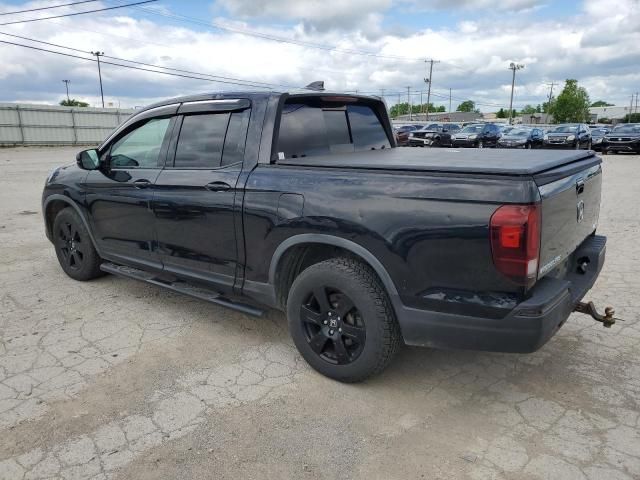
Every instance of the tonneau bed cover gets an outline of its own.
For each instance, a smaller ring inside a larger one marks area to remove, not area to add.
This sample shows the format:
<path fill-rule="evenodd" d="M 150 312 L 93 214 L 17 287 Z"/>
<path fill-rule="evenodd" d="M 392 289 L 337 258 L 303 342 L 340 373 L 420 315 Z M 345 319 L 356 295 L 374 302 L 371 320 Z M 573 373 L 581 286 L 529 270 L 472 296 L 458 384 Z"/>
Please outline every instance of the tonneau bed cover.
<path fill-rule="evenodd" d="M 359 152 L 280 159 L 277 164 L 321 167 L 421 171 L 506 175 L 512 176 L 535 175 L 562 166 L 581 161 L 581 169 L 592 160 L 594 165 L 600 163 L 601 159 L 595 155 L 593 151 L 579 150 L 527 150 L 517 151 L 506 149 L 453 149 L 441 148 L 435 149 L 394 148 Z"/>

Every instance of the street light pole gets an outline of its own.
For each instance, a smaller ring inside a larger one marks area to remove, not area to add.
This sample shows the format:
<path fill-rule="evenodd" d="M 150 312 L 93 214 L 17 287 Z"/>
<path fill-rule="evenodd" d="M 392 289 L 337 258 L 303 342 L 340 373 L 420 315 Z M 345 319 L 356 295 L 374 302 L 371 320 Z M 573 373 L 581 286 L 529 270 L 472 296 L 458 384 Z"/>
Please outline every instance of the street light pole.
<path fill-rule="evenodd" d="M 511 94 L 510 98 L 509 119 L 509 123 L 511 126 L 513 119 L 513 99 L 515 83 L 515 76 L 516 70 L 520 70 L 520 69 L 524 68 L 524 65 L 518 64 L 511 62 L 509 68 L 513 71 L 512 80 Z"/>
<path fill-rule="evenodd" d="M 410 92 L 411 88 L 410 86 L 407 86 L 407 93 L 408 103 L 409 117 L 409 121 L 412 121 L 412 111 L 411 100 L 411 96 Z"/>
<path fill-rule="evenodd" d="M 70 103 L 69 92 L 69 86 L 70 80 L 66 79 L 64 79 L 61 81 L 65 83 L 66 90 L 67 102 Z"/>
<path fill-rule="evenodd" d="M 99 77 L 100 89 L 102 105 L 102 108 L 104 108 L 104 101 L 103 88 L 101 74 L 100 60 L 100 56 L 104 56 L 104 52 L 96 51 L 92 51 L 91 54 L 95 56 L 96 56 L 97 60 Z"/>

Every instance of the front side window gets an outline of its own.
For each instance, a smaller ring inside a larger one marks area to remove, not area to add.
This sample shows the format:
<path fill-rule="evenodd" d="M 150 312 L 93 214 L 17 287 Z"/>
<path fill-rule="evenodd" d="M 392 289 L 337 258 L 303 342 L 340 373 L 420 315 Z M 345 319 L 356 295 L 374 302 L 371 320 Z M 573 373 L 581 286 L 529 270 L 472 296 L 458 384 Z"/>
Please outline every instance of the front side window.
<path fill-rule="evenodd" d="M 169 117 L 160 119 L 152 119 L 133 130 L 115 142 L 112 147 L 110 153 L 110 164 L 112 168 L 157 168 L 160 152 L 170 121 Z"/>

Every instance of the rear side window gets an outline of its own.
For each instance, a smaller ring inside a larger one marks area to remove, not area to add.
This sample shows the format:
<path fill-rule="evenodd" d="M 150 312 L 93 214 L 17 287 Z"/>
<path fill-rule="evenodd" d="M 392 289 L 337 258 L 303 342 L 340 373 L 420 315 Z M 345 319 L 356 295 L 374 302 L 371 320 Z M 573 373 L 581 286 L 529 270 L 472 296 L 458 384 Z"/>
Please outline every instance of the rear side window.
<path fill-rule="evenodd" d="M 196 168 L 214 168 L 242 161 L 244 153 L 249 110 L 245 110 L 241 112 L 185 115 L 183 119 L 177 143 L 174 162 L 174 167 L 183 169 Z"/>
<path fill-rule="evenodd" d="M 341 105 L 323 104 L 317 101 L 313 103 L 288 103 L 284 105 L 282 113 L 277 146 L 278 158 L 297 158 L 374 149 L 389 148 L 390 144 L 383 126 L 373 109 L 366 105 Z"/>

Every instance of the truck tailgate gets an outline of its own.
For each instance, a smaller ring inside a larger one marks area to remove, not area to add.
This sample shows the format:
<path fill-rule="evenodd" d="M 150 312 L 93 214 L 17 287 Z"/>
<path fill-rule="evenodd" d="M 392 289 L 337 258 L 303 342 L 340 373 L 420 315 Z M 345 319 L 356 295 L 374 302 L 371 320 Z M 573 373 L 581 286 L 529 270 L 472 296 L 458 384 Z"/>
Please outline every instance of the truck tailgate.
<path fill-rule="evenodd" d="M 539 271 L 539 279 L 551 271 L 576 249 L 584 240 L 596 230 L 599 216 L 600 206 L 602 175 L 601 161 L 597 156 L 588 160 L 572 163 L 534 176 L 541 196 L 541 211 L 542 217 Z"/>

